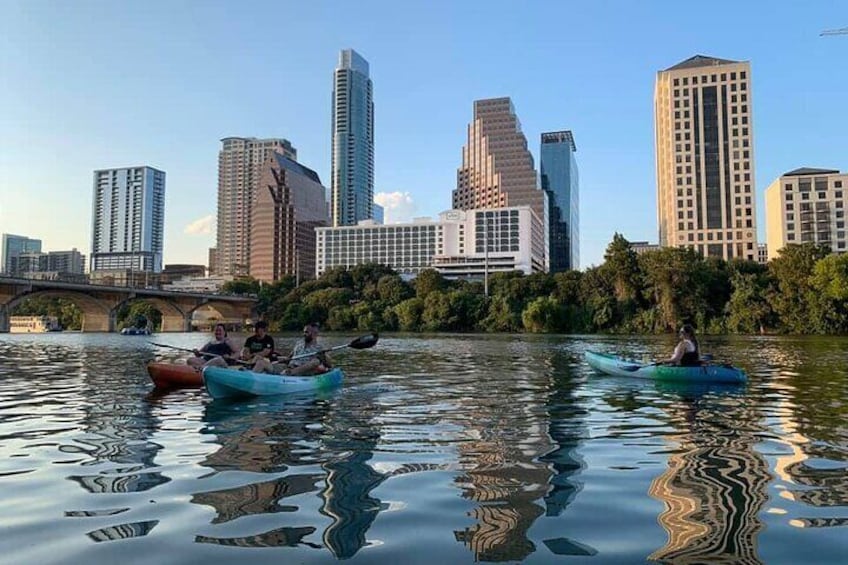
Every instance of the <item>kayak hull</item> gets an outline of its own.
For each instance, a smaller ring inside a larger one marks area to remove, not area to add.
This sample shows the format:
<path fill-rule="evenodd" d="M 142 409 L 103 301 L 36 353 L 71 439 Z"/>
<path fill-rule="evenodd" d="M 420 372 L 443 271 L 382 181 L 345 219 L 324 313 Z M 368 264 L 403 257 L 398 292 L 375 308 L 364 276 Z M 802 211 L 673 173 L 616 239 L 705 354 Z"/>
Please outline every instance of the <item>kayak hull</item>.
<path fill-rule="evenodd" d="M 148 373 L 155 387 L 163 389 L 174 388 L 198 388 L 203 386 L 202 376 L 200 372 L 186 364 L 158 363 L 147 363 L 147 369 Z"/>
<path fill-rule="evenodd" d="M 228 398 L 275 395 L 283 395 L 332 389 L 340 385 L 344 376 L 341 369 L 335 368 L 328 372 L 313 376 L 292 376 L 271 374 L 217 367 L 208 367 L 203 370 L 203 382 L 208 393 L 214 398 Z"/>
<path fill-rule="evenodd" d="M 694 383 L 728 383 L 735 384 L 747 382 L 747 377 L 742 370 L 728 365 L 712 364 L 706 364 L 690 367 L 666 365 L 647 364 L 620 358 L 599 352 L 587 351 L 584 355 L 587 362 L 592 368 L 599 372 L 610 375 L 624 377 L 649 379 L 659 381 L 668 381 Z"/>

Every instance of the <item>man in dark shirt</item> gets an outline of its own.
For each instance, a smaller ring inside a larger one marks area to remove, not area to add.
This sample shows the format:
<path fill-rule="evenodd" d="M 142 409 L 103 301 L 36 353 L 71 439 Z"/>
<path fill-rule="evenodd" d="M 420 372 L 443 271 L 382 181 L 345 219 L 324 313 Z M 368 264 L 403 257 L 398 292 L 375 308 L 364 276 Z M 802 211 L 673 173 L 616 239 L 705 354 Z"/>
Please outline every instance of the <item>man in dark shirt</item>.
<path fill-rule="evenodd" d="M 257 371 L 261 371 L 270 366 L 270 358 L 274 351 L 274 339 L 267 333 L 268 325 L 266 321 L 258 321 L 254 327 L 254 335 L 247 338 L 242 349 L 241 355 L 242 359 L 253 364 L 253 369 Z"/>

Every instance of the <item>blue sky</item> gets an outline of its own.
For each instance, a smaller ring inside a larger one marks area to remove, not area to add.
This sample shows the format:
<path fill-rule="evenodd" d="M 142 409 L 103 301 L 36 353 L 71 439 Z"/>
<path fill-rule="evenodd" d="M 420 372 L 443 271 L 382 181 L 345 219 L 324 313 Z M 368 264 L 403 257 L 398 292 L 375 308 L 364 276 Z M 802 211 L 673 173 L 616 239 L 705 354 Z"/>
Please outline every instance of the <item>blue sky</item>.
<path fill-rule="evenodd" d="M 618 1 L 430 2 L 91 1 L 0 0 L 0 231 L 42 238 L 46 250 L 90 247 L 92 170 L 145 163 L 167 171 L 165 262 L 206 263 L 206 249 L 215 244 L 210 219 L 215 214 L 219 139 L 226 136 L 286 137 L 296 146 L 300 162 L 316 170 L 328 186 L 330 159 L 330 92 L 339 49 L 353 47 L 369 61 L 374 84 L 376 193 L 391 204 L 386 220 L 434 215 L 448 208 L 474 99 L 511 96 L 538 166 L 540 132 L 571 128 L 575 136 L 581 181 L 581 266 L 601 263 L 604 250 L 616 230 L 632 240 L 657 240 L 652 98 L 655 72 L 696 54 L 751 61 L 759 234 L 764 239 L 763 191 L 780 173 L 805 165 L 848 170 L 848 35 L 819 37 L 821 30 L 848 26 L 848 2 L 722 2 Z"/>

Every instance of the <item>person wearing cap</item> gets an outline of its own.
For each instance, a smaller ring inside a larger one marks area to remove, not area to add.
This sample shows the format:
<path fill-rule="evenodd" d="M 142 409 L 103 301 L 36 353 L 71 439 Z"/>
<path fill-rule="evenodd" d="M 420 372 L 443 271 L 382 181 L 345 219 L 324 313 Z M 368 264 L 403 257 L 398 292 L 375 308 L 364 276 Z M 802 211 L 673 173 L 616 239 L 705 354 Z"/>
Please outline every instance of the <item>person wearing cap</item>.
<path fill-rule="evenodd" d="M 672 356 L 669 361 L 669 364 L 684 366 L 698 366 L 701 364 L 700 359 L 699 347 L 693 326 L 686 324 L 681 327 L 679 334 L 680 340 L 675 348 Z"/>
<path fill-rule="evenodd" d="M 247 338 L 241 351 L 241 359 L 252 365 L 253 370 L 260 372 L 264 371 L 268 372 L 271 367 L 271 363 L 270 359 L 273 354 L 275 345 L 272 337 L 267 333 L 268 325 L 266 321 L 260 320 L 254 326 L 254 335 Z"/>

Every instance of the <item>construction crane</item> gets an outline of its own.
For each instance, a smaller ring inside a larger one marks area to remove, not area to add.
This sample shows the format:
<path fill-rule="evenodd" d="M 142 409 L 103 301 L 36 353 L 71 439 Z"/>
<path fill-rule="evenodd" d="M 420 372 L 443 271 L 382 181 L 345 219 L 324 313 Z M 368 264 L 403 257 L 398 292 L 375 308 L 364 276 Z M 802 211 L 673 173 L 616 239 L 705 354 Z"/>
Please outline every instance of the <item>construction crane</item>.
<path fill-rule="evenodd" d="M 837 35 L 845 34 L 848 35 L 848 27 L 844 28 L 836 29 L 829 30 L 826 30 L 820 33 L 820 36 Z"/>

